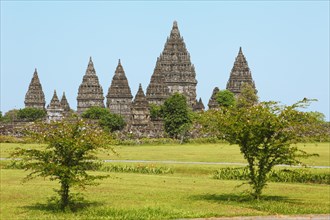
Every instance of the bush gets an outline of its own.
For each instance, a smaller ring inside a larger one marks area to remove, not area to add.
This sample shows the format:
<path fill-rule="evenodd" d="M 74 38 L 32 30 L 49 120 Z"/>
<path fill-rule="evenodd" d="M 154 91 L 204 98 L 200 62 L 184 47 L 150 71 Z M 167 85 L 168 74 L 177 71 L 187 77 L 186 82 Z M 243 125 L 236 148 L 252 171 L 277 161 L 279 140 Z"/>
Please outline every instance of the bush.
<path fill-rule="evenodd" d="M 17 118 L 21 120 L 30 122 L 35 121 L 39 119 L 44 119 L 47 114 L 45 110 L 44 109 L 32 108 L 26 108 L 18 110 L 17 114 Z"/>
<path fill-rule="evenodd" d="M 280 182 L 303 183 L 307 183 L 326 184 L 330 184 L 330 173 L 312 173 L 305 169 L 296 169 L 294 170 L 284 169 L 281 170 L 272 170 L 267 176 L 268 180 L 274 182 Z M 231 180 L 249 180 L 249 170 L 246 168 L 224 168 L 216 171 L 213 177 L 214 179 Z"/>
<path fill-rule="evenodd" d="M 104 108 L 95 106 L 93 107 L 91 107 L 87 109 L 87 110 L 83 112 L 81 116 L 82 118 L 91 119 L 100 119 L 105 116 L 109 115 L 110 113 L 109 109 Z"/>
<path fill-rule="evenodd" d="M 118 130 L 122 130 L 125 126 L 126 124 L 122 116 L 115 114 L 108 113 L 110 114 L 103 116 L 99 119 L 99 123 L 102 128 L 111 132 Z"/>
<path fill-rule="evenodd" d="M 154 104 L 150 104 L 149 108 L 150 110 L 150 116 L 152 120 L 158 119 L 162 118 L 162 106 L 161 106 Z"/>
<path fill-rule="evenodd" d="M 15 109 L 12 109 L 5 113 L 3 117 L 1 117 L 1 122 L 7 123 L 12 122 L 17 120 L 18 116 L 17 117 L 18 113 L 19 110 Z"/>
<path fill-rule="evenodd" d="M 103 166 L 100 170 L 102 171 L 109 172 L 115 172 L 130 173 L 134 173 L 153 174 L 164 174 L 173 173 L 173 171 L 171 168 L 161 167 L 157 167 L 152 164 L 150 165 L 143 165 L 139 164 L 134 166 L 123 165 L 125 166 L 117 165 L 112 165 L 108 166 L 108 165 Z"/>
<path fill-rule="evenodd" d="M 104 129 L 111 132 L 118 130 L 120 130 L 124 128 L 126 124 L 122 116 L 116 114 L 110 113 L 109 109 L 104 108 L 100 107 L 91 107 L 81 114 L 82 118 L 97 120 L 98 120 L 99 125 Z"/>

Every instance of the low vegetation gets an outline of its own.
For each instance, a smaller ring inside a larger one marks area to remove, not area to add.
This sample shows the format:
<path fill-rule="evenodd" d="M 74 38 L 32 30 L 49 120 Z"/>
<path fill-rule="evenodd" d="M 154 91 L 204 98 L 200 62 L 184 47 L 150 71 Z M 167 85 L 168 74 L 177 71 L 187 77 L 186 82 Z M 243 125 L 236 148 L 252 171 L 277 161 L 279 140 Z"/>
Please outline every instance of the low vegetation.
<path fill-rule="evenodd" d="M 267 175 L 267 179 L 272 182 L 297 183 L 303 183 L 324 184 L 330 184 L 330 172 L 320 173 L 314 173 L 309 170 L 311 169 L 280 169 L 278 170 L 273 170 Z M 213 178 L 223 180 L 249 180 L 249 170 L 246 168 L 230 168 L 228 167 L 217 170 L 214 174 Z"/>

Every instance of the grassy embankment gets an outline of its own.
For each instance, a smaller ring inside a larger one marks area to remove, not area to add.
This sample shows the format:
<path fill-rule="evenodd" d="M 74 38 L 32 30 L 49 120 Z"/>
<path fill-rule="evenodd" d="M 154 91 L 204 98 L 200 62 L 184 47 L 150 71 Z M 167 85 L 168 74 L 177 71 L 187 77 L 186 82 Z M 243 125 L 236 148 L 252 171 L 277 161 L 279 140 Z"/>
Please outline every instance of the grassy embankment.
<path fill-rule="evenodd" d="M 23 184 L 20 182 L 27 173 L 21 170 L 1 169 L 1 219 L 98 219 L 102 218 L 109 219 L 165 219 L 199 217 L 250 215 L 291 214 L 330 213 L 330 185 L 307 184 L 270 183 L 264 192 L 265 198 L 257 203 L 240 194 L 249 187 L 235 188 L 243 181 L 228 181 L 212 179 L 212 173 L 217 169 L 225 166 L 210 165 L 158 164 L 154 162 L 154 166 L 163 166 L 170 167 L 175 174 L 152 175 L 125 173 L 112 173 L 110 178 L 100 181 L 101 185 L 90 187 L 84 193 L 88 202 L 84 203 L 86 207 L 73 213 L 61 213 L 54 211 L 52 206 L 48 205 L 46 198 L 54 195 L 53 188 L 58 188 L 58 184 L 40 178 Z M 107 155 L 105 151 L 99 154 L 102 159 L 151 160 L 193 161 L 216 162 L 244 162 L 237 146 L 208 144 L 202 145 L 188 144 L 190 145 L 134 146 L 117 146 L 116 148 L 120 156 Z M 299 147 L 311 153 L 319 153 L 321 157 L 304 160 L 308 165 L 329 166 L 330 158 L 328 143 L 299 145 Z M 1 157 L 8 157 L 9 152 L 18 144 L 1 144 Z M 310 169 L 314 172 L 329 172 L 329 169 Z M 39 147 L 35 145 L 21 145 L 25 147 Z M 1 161 L 3 165 L 8 162 Z"/>

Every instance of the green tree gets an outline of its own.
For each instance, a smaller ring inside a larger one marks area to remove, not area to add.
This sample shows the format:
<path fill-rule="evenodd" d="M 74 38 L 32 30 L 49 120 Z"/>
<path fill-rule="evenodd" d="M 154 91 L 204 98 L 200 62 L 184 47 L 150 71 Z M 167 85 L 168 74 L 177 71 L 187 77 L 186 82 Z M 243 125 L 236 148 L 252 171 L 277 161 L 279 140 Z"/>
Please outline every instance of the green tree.
<path fill-rule="evenodd" d="M 275 165 L 284 164 L 292 165 L 301 164 L 299 158 L 311 156 L 305 152 L 297 149 L 297 147 L 291 144 L 300 140 L 297 131 L 311 129 L 306 123 L 310 118 L 307 114 L 298 110 L 297 109 L 307 104 L 305 100 L 291 106 L 281 106 L 277 103 L 273 102 L 264 102 L 245 108 L 234 108 L 224 111 L 213 111 L 204 115 L 204 119 L 202 123 L 206 131 L 214 133 L 218 136 L 226 140 L 231 144 L 238 144 L 241 152 L 248 163 L 249 175 L 249 182 L 253 190 L 252 194 L 255 199 L 259 199 L 263 189 L 266 185 L 268 179 L 267 175 L 272 170 Z"/>
<path fill-rule="evenodd" d="M 13 110 L 10 110 L 4 114 L 4 116 L 2 118 L 2 122 L 8 123 L 17 120 L 18 116 L 18 111 L 20 110 L 15 109 L 11 109 Z"/>
<path fill-rule="evenodd" d="M 99 120 L 99 123 L 101 127 L 111 132 L 118 130 L 122 130 L 125 126 L 126 124 L 122 116 L 121 116 L 117 114 L 112 114 L 110 113 L 106 115 L 101 117 Z"/>
<path fill-rule="evenodd" d="M 254 105 L 258 103 L 258 98 L 256 89 L 252 87 L 252 85 L 248 83 L 243 83 L 241 87 L 241 89 L 240 93 L 237 98 L 237 107 L 241 108 L 242 107 L 249 107 Z"/>
<path fill-rule="evenodd" d="M 72 193 L 70 193 L 72 187 L 79 187 L 83 189 L 88 185 L 95 184 L 93 180 L 105 178 L 106 176 L 91 175 L 86 171 L 90 170 L 94 170 L 100 167 L 101 163 L 97 161 L 95 154 L 96 150 L 101 148 L 113 150 L 109 145 L 111 142 L 109 136 L 104 133 L 103 130 L 94 125 L 90 124 L 83 120 L 73 119 L 69 121 L 65 120 L 59 122 L 43 123 L 38 123 L 29 129 L 27 133 L 31 139 L 39 143 L 46 144 L 45 149 L 17 149 L 12 155 L 13 158 L 21 158 L 19 162 L 24 169 L 33 171 L 23 180 L 28 180 L 37 177 L 48 177 L 52 181 L 58 181 L 60 184 L 60 189 L 56 191 L 60 197 L 59 204 L 61 209 L 64 210 L 72 204 Z"/>
<path fill-rule="evenodd" d="M 227 90 L 220 90 L 216 95 L 216 99 L 219 104 L 220 108 L 222 107 L 226 108 L 235 106 L 236 103 L 235 96 L 231 91 Z"/>
<path fill-rule="evenodd" d="M 88 109 L 81 115 L 81 117 L 86 119 L 90 119 L 97 120 L 100 126 L 104 129 L 111 132 L 118 130 L 120 130 L 124 128 L 126 124 L 125 121 L 121 115 L 111 113 L 108 109 L 100 107 L 92 107 Z"/>
<path fill-rule="evenodd" d="M 95 106 L 88 108 L 87 110 L 83 112 L 81 116 L 82 118 L 91 119 L 100 119 L 104 116 L 106 116 L 111 113 L 110 112 L 109 109 Z"/>
<path fill-rule="evenodd" d="M 162 118 L 162 106 L 160 105 L 152 104 L 151 103 L 149 107 L 150 111 L 150 116 L 152 120 L 153 120 L 157 119 Z"/>
<path fill-rule="evenodd" d="M 166 132 L 170 137 L 179 139 L 180 138 L 182 142 L 183 141 L 190 127 L 192 122 L 191 121 L 188 104 L 187 103 L 186 98 L 183 94 L 175 93 L 165 100 L 165 101 L 162 108 L 162 113 L 164 121 L 164 127 Z"/>
<path fill-rule="evenodd" d="M 45 110 L 44 109 L 32 108 L 28 107 L 26 108 L 20 109 L 17 114 L 18 119 L 25 121 L 36 121 L 36 120 L 45 118 L 45 117 L 47 114 Z"/>

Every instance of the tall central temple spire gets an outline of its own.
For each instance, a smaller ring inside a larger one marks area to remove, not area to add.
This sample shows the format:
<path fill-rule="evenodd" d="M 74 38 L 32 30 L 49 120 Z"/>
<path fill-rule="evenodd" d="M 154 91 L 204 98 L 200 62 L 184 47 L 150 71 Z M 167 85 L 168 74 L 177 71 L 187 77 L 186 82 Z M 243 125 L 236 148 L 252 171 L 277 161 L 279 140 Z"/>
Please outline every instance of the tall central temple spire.
<path fill-rule="evenodd" d="M 196 85 L 197 83 L 195 69 L 190 60 L 190 55 L 186 48 L 183 38 L 181 37 L 179 29 L 176 21 L 174 21 L 172 29 L 168 38 L 165 44 L 162 54 L 158 57 L 154 71 L 153 75 L 151 77 L 150 83 L 147 89 L 146 95 L 149 103 L 160 104 L 164 102 L 166 98 L 172 94 L 177 92 L 186 95 L 188 103 L 192 106 L 196 103 Z"/>
<path fill-rule="evenodd" d="M 80 86 L 79 87 L 77 99 L 78 104 L 77 106 L 77 110 L 78 114 L 80 114 L 89 108 L 93 106 L 95 106 L 104 107 L 104 103 L 103 90 L 100 84 L 97 76 L 96 73 L 93 62 L 91 56 L 82 82 Z"/>

